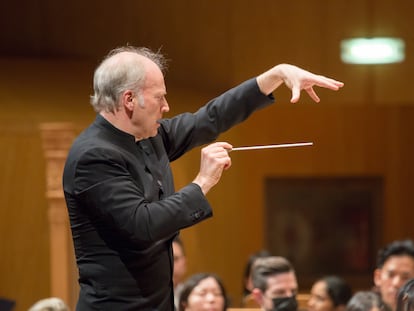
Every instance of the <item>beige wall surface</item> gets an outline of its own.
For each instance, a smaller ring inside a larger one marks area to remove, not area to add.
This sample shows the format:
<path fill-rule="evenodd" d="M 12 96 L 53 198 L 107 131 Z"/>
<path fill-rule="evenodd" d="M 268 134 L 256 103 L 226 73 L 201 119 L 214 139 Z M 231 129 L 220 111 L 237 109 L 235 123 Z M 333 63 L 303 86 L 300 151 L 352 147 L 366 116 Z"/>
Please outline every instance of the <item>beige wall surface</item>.
<path fill-rule="evenodd" d="M 287 1 L 262 0 L 254 2 L 243 0 L 219 1 L 177 1 L 162 3 L 155 1 L 123 1 L 119 2 L 71 1 L 63 8 L 61 2 L 47 1 L 0 4 L 0 19 L 3 30 L 0 34 L 0 170 L 0 192 L 2 199 L 0 210 L 0 296 L 17 299 L 17 311 L 26 310 L 31 303 L 50 294 L 49 234 L 45 193 L 45 167 L 38 125 L 43 122 L 72 122 L 79 131 L 95 117 L 87 99 L 92 92 L 93 68 L 110 48 L 127 43 L 162 49 L 172 61 L 166 78 L 171 111 L 168 116 L 184 111 L 193 111 L 220 92 L 280 62 L 289 62 L 344 81 L 346 86 L 339 92 L 320 90 L 321 103 L 313 104 L 304 92 L 300 104 L 289 104 L 289 91 L 283 86 L 275 92 L 276 104 L 262 111 L 220 137 L 236 146 L 313 140 L 314 146 L 310 148 L 232 154 L 233 165 L 208 197 L 214 209 L 214 218 L 182 232 L 189 261 L 189 273 L 207 270 L 221 274 L 236 307 L 240 299 L 242 271 L 248 255 L 264 246 L 264 178 L 271 176 L 381 176 L 384 180 L 383 210 L 379 211 L 382 244 L 396 238 L 414 237 L 411 187 L 414 171 L 411 161 L 414 156 L 414 94 L 412 87 L 414 33 L 411 13 L 414 8 L 412 1 L 399 1 L 397 6 L 385 0 L 345 1 Z M 339 58 L 339 41 L 345 37 L 372 35 L 397 36 L 405 39 L 407 54 L 405 63 L 379 66 L 359 66 L 342 64 Z M 178 189 L 196 176 L 201 149 L 197 148 L 172 164 Z"/>

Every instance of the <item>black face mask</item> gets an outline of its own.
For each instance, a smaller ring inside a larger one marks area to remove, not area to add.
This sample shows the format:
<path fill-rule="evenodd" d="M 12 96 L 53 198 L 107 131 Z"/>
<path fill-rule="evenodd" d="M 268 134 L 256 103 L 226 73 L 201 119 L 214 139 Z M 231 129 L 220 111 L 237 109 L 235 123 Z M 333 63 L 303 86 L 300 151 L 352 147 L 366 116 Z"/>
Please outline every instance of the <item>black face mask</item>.
<path fill-rule="evenodd" d="M 293 296 L 289 297 L 284 297 L 274 298 L 272 299 L 273 303 L 273 311 L 297 311 L 298 306 L 297 303 L 296 296 Z"/>

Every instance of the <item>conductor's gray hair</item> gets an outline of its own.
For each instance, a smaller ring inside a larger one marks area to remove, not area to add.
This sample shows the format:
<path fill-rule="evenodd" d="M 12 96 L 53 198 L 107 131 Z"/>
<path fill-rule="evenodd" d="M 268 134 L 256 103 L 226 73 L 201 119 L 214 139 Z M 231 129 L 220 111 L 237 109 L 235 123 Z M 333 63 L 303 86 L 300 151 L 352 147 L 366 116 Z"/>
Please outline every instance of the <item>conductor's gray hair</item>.
<path fill-rule="evenodd" d="M 145 81 L 146 72 L 143 64 L 139 57 L 127 57 L 123 58 L 115 57 L 117 54 L 125 52 L 134 53 L 146 57 L 155 63 L 165 75 L 166 68 L 166 58 L 159 52 L 154 52 L 148 48 L 142 47 L 125 46 L 111 50 L 101 63 L 95 70 L 93 84 L 95 94 L 91 97 L 90 102 L 96 112 L 115 112 L 119 107 L 119 97 L 127 90 L 135 90 L 139 91 L 142 87 Z M 142 97 L 138 96 L 141 105 L 143 106 Z"/>

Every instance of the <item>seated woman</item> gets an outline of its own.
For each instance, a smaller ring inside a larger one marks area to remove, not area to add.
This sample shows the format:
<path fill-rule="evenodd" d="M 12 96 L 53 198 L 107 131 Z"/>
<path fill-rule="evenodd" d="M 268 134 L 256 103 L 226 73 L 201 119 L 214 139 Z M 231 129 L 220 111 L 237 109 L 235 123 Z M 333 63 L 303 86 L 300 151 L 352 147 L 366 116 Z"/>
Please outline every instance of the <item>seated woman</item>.
<path fill-rule="evenodd" d="M 343 311 L 351 297 L 352 293 L 351 287 L 347 284 L 345 280 L 337 276 L 327 276 L 316 281 L 313 285 L 311 289 L 310 297 L 307 304 L 308 306 L 308 311 Z"/>
<path fill-rule="evenodd" d="M 179 299 L 178 311 L 201 311 L 205 310 L 214 311 L 225 311 L 228 306 L 228 300 L 225 288 L 222 281 L 216 274 L 208 273 L 201 273 L 190 276 L 183 285 Z"/>

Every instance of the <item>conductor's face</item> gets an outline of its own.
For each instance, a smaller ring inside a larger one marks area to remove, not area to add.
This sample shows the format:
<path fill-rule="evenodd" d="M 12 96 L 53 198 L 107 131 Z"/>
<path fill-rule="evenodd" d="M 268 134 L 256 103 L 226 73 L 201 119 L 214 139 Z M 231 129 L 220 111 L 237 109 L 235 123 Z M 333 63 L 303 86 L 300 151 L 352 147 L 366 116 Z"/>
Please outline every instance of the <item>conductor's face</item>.
<path fill-rule="evenodd" d="M 136 137 L 140 139 L 144 139 L 158 135 L 156 134 L 159 127 L 159 121 L 163 116 L 164 113 L 169 111 L 169 106 L 166 97 L 166 89 L 163 75 L 159 68 L 153 63 L 149 61 L 146 65 L 147 69 L 144 87 L 142 89 L 137 95 L 133 111 L 133 115 L 131 119 L 137 131 Z"/>

